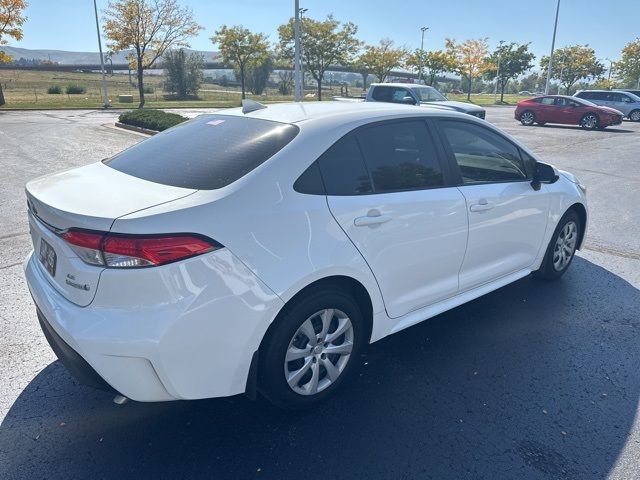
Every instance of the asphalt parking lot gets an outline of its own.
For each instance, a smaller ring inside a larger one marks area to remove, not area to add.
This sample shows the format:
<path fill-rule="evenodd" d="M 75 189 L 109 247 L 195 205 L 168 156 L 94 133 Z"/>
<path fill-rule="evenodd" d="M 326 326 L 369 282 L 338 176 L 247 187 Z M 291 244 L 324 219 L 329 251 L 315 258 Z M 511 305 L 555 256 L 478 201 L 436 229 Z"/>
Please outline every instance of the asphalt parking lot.
<path fill-rule="evenodd" d="M 20 264 L 30 247 L 23 189 L 26 180 L 45 173 L 97 161 L 142 139 L 136 135 L 105 126 L 116 119 L 113 112 L 0 112 L 0 386 L 0 479 L 108 478 L 432 479 L 627 479 L 640 477 L 640 272 L 640 124 L 627 122 L 605 131 L 586 132 L 576 127 L 524 127 L 513 121 L 513 108 L 488 108 L 488 119 L 524 142 L 547 161 L 575 173 L 588 188 L 591 221 L 585 246 L 562 281 L 546 284 L 527 278 L 370 346 L 360 360 L 360 371 L 333 399 L 312 411 L 289 413 L 240 397 L 189 402 L 114 405 L 109 395 L 78 385 L 54 357 L 39 329 Z"/>

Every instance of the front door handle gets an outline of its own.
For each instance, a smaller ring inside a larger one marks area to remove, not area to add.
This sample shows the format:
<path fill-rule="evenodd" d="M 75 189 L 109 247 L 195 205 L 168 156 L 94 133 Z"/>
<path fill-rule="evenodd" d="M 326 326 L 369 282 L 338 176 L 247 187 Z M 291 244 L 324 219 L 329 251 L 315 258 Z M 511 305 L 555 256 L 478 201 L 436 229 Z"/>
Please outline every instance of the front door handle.
<path fill-rule="evenodd" d="M 485 199 L 480 199 L 478 203 L 476 204 L 472 204 L 470 207 L 470 211 L 473 212 L 479 212 L 486 211 L 490 210 L 494 208 L 494 204 L 490 202 L 489 202 Z"/>
<path fill-rule="evenodd" d="M 366 216 L 358 217 L 354 219 L 354 226 L 372 226 L 382 224 L 388 222 L 393 218 L 389 215 L 383 215 L 377 210 L 370 210 Z"/>

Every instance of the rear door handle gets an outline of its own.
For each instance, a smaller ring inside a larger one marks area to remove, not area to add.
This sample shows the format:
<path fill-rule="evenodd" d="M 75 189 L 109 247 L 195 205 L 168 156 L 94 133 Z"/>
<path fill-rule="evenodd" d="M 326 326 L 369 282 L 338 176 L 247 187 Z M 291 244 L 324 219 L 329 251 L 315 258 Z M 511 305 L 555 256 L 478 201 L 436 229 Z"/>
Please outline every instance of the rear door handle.
<path fill-rule="evenodd" d="M 393 218 L 389 215 L 380 215 L 382 214 L 375 215 L 371 215 L 371 211 L 370 214 L 366 216 L 358 217 L 354 219 L 354 226 L 372 226 L 382 224 L 388 222 Z"/>
<path fill-rule="evenodd" d="M 484 199 L 480 199 L 478 204 L 472 204 L 470 207 L 470 211 L 473 212 L 479 212 L 486 211 L 490 210 L 494 208 L 494 204 L 489 202 Z"/>

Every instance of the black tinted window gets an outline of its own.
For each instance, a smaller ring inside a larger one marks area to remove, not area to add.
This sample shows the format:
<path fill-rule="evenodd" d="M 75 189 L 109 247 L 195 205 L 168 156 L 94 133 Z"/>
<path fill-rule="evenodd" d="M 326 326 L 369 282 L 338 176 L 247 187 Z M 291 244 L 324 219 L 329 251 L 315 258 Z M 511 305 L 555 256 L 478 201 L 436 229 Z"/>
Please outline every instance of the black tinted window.
<path fill-rule="evenodd" d="M 520 151 L 521 157 L 524 163 L 527 175 L 529 178 L 533 178 L 534 173 L 536 168 L 536 160 L 524 151 L 520 149 Z"/>
<path fill-rule="evenodd" d="M 450 145 L 460 170 L 464 184 L 515 181 L 523 180 L 528 178 L 527 172 L 520 156 L 518 148 L 495 132 L 481 126 L 464 122 L 442 120 L 441 124 L 446 137 Z"/>
<path fill-rule="evenodd" d="M 430 136 L 425 123 L 421 121 L 387 123 L 365 128 L 358 133 L 358 138 L 370 173 L 376 193 L 383 192 L 440 186 L 444 184 L 442 171 Z"/>
<path fill-rule="evenodd" d="M 220 115 L 204 115 L 161 133 L 132 147 L 104 162 L 110 167 L 122 172 L 139 178 L 157 183 L 179 187 L 209 190 L 223 187 L 237 180 L 267 160 L 291 141 L 298 134 L 298 128 L 292 125 L 252 118 Z"/>
<path fill-rule="evenodd" d="M 354 195 L 366 193 L 370 193 L 372 188 L 369 176 L 364 164 L 361 152 L 357 142 L 353 134 L 349 134 L 341 139 L 325 152 L 318 160 L 327 195 Z"/>
<path fill-rule="evenodd" d="M 401 103 L 405 103 L 404 100 L 407 96 L 413 100 L 411 93 L 407 89 L 399 87 L 388 87 L 374 86 L 372 94 L 373 99 L 380 102 Z"/>

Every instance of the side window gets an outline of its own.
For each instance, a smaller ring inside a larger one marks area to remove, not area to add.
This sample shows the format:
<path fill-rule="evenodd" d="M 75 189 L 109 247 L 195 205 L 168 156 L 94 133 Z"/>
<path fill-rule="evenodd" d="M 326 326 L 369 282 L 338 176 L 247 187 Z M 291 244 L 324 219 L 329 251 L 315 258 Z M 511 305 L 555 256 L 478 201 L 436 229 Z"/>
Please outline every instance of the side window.
<path fill-rule="evenodd" d="M 401 88 L 396 88 L 393 92 L 392 100 L 390 100 L 394 103 L 404 103 L 403 101 L 405 97 L 409 97 L 413 98 L 409 91 L 405 89 Z"/>
<path fill-rule="evenodd" d="M 392 87 L 376 86 L 372 87 L 373 88 L 372 97 L 375 100 L 381 102 L 391 102 L 392 100 L 393 91 Z"/>
<path fill-rule="evenodd" d="M 555 101 L 556 100 L 552 97 L 545 97 L 540 100 L 540 102 L 541 104 L 546 105 L 554 105 Z"/>
<path fill-rule="evenodd" d="M 372 187 L 368 173 L 365 167 L 361 152 L 357 142 L 353 134 L 349 134 L 337 142 L 324 153 L 318 160 L 323 181 L 327 195 L 355 195 L 372 192 Z"/>
<path fill-rule="evenodd" d="M 612 92 L 608 94 L 608 100 L 614 102 L 619 103 L 624 101 L 624 100 L 623 96 L 620 93 Z"/>
<path fill-rule="evenodd" d="M 591 95 L 591 99 L 593 100 L 604 101 L 608 100 L 608 96 L 607 92 L 592 92 Z"/>
<path fill-rule="evenodd" d="M 365 128 L 357 133 L 358 139 L 364 155 L 366 164 L 371 175 L 376 193 L 444 186 L 444 179 L 442 169 L 430 134 L 425 123 L 420 120 L 415 120 L 380 124 Z"/>
<path fill-rule="evenodd" d="M 623 94 L 619 94 L 621 98 L 620 101 L 622 101 L 624 103 L 632 103 L 632 99 L 627 95 Z"/>
<path fill-rule="evenodd" d="M 520 156 L 519 149 L 510 142 L 496 133 L 486 128 L 466 122 L 446 120 L 442 120 L 441 123 L 445 136 L 449 143 L 459 167 L 464 184 L 519 181 L 528 179 L 527 171 Z"/>

